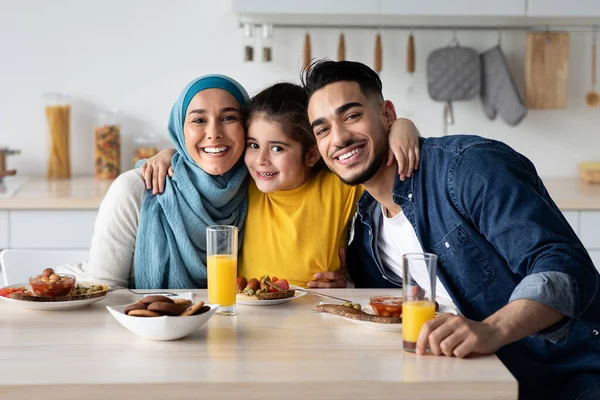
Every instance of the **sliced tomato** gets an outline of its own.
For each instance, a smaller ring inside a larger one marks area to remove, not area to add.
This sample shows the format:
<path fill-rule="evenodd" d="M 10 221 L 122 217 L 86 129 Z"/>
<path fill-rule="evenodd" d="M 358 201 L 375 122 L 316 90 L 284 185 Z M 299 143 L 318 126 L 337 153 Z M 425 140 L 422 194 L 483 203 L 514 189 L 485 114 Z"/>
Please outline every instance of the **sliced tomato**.
<path fill-rule="evenodd" d="M 5 288 L 0 290 L 0 296 L 5 297 L 10 297 L 10 294 L 15 293 L 25 292 L 25 288 L 23 287 L 16 287 L 14 288 Z"/>
<path fill-rule="evenodd" d="M 271 278 L 271 282 L 274 283 L 278 281 L 278 278 L 274 276 L 275 277 Z"/>
<path fill-rule="evenodd" d="M 285 279 L 279 279 L 275 285 L 279 287 L 280 289 L 285 290 L 289 290 L 289 284 L 287 280 Z"/>

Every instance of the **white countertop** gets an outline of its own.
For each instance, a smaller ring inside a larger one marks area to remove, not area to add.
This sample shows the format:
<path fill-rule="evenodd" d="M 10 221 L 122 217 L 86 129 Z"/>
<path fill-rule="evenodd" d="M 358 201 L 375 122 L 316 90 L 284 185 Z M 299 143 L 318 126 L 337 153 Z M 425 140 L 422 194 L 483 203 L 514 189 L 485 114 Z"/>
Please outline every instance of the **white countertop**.
<path fill-rule="evenodd" d="M 177 398 L 295 400 L 335 398 L 351 400 L 378 399 L 517 399 L 517 382 L 495 355 L 465 359 L 427 355 L 418 356 L 402 351 L 401 333 L 368 329 L 334 315 L 318 313 L 314 310 L 320 299 L 310 295 L 279 305 L 263 307 L 238 305 L 238 315 L 234 317 L 215 315 L 200 329 L 186 338 L 169 342 L 148 341 L 127 331 L 105 309 L 106 305 L 129 304 L 140 297 L 121 289 L 105 300 L 85 308 L 69 311 L 31 311 L 0 301 L 0 355 L 0 390 L 3 398 L 43 398 L 47 400 L 125 398 L 154 399 Z M 324 292 L 364 304 L 370 296 L 396 293 L 387 289 L 332 289 Z M 206 290 L 197 290 L 196 300 L 206 300 Z"/>
<path fill-rule="evenodd" d="M 7 197 L 0 196 L 0 210 L 36 209 L 55 210 L 96 210 L 113 180 L 98 180 L 92 177 L 80 177 L 64 180 L 49 180 L 38 177 L 28 177 L 27 181 L 13 194 Z M 543 180 L 550 194 L 560 209 L 565 210 L 600 210 L 600 185 L 590 185 L 581 183 L 578 178 L 544 178 Z"/>
<path fill-rule="evenodd" d="M 100 204 L 113 180 L 99 180 L 92 177 L 77 177 L 69 179 L 51 180 L 41 177 L 27 177 L 27 181 L 10 196 L 6 197 L 0 197 L 0 210 L 30 210 L 34 209 L 53 210 L 97 210 Z M 7 178 L 6 184 L 9 188 L 10 182 Z"/>
<path fill-rule="evenodd" d="M 550 195 L 559 208 L 564 211 L 571 210 L 600 210 L 600 184 L 595 185 L 582 183 L 578 178 L 542 178 L 543 181 Z"/>

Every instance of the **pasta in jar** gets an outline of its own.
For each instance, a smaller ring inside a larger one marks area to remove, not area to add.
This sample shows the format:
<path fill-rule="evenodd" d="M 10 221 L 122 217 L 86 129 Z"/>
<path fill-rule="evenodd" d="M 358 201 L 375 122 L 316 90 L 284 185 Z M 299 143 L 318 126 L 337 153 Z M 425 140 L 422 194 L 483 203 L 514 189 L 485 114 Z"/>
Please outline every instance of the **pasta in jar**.
<path fill-rule="evenodd" d="M 95 127 L 95 177 L 99 179 L 115 179 L 120 173 L 120 125 L 104 125 Z"/>
<path fill-rule="evenodd" d="M 50 142 L 50 146 L 47 175 L 48 179 L 61 179 L 70 178 L 70 149 L 69 145 L 70 135 L 70 105 L 49 105 L 45 107 L 46 117 L 49 129 Z"/>

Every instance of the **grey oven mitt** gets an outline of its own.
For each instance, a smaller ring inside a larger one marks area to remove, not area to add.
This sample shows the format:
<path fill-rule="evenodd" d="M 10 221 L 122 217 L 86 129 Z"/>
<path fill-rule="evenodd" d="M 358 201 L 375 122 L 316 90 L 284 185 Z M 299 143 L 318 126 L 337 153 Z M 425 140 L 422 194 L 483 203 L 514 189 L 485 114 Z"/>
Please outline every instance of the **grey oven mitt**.
<path fill-rule="evenodd" d="M 515 84 L 504 55 L 499 45 L 488 50 L 480 55 L 482 70 L 481 95 L 481 100 L 482 106 L 487 117 L 492 120 L 495 118 L 497 113 L 511 126 L 517 125 L 526 115 L 528 110 Z"/>
<path fill-rule="evenodd" d="M 443 118 L 443 134 L 447 134 L 447 126 L 454 124 L 454 119 L 452 101 L 469 100 L 478 95 L 480 91 L 481 77 L 481 65 L 478 53 L 473 49 L 459 46 L 457 40 L 455 45 L 437 49 L 430 53 L 427 59 L 427 72 L 428 90 L 430 97 L 434 100 L 445 102 Z"/>
<path fill-rule="evenodd" d="M 460 46 L 448 46 L 446 47 L 437 49 L 430 53 L 427 60 L 427 73 L 428 89 L 430 97 L 434 100 L 448 102 L 463 100 L 470 100 L 479 94 L 481 81 L 480 62 L 478 54 L 474 49 Z"/>

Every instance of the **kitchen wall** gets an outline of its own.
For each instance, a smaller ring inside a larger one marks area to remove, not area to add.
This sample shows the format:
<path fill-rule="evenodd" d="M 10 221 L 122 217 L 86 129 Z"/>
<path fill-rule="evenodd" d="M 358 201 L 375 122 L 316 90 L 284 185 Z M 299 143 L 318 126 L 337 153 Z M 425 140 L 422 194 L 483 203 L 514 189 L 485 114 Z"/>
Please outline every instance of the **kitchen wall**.
<path fill-rule="evenodd" d="M 95 107 L 120 108 L 125 114 L 122 130 L 122 163 L 130 165 L 133 135 L 155 133 L 168 145 L 166 127 L 170 109 L 179 92 L 188 81 L 202 74 L 218 72 L 236 77 L 252 94 L 267 85 L 282 80 L 298 81 L 304 29 L 276 30 L 274 36 L 274 62 L 243 63 L 243 32 L 238 26 L 238 18 L 229 12 L 229 2 L 225 0 L 24 0 L 16 1 L 0 0 L 0 144 L 21 149 L 23 154 L 8 159 L 9 167 L 18 169 L 20 174 L 45 175 L 48 141 L 41 93 L 45 91 L 69 91 L 74 97 L 71 150 L 73 175 L 93 175 L 93 111 Z M 542 177 L 577 176 L 576 163 L 587 160 L 600 160 L 600 108 L 587 109 L 583 97 L 590 87 L 591 34 L 587 33 L 571 33 L 569 84 L 569 106 L 567 110 L 532 111 L 518 127 L 510 127 L 500 119 L 489 121 L 484 115 L 478 100 L 454 104 L 456 123 L 449 132 L 478 134 L 504 141 L 533 160 Z M 415 32 L 417 63 L 414 79 L 416 90 L 413 103 L 406 103 L 406 90 L 411 80 L 404 71 L 407 31 L 383 31 L 384 60 L 382 76 L 385 96 L 394 102 L 400 115 L 407 115 L 415 121 L 424 136 L 440 136 L 442 131 L 442 104 L 431 101 L 426 92 L 425 59 L 430 50 L 446 45 L 452 37 L 451 32 Z M 502 35 L 502 44 L 519 87 L 523 87 L 525 39 L 524 32 L 509 32 Z M 372 64 L 375 31 L 346 30 L 347 58 Z M 335 57 L 339 32 L 331 30 L 311 30 L 313 57 Z M 484 51 L 497 43 L 497 32 L 457 32 L 460 43 Z"/>

